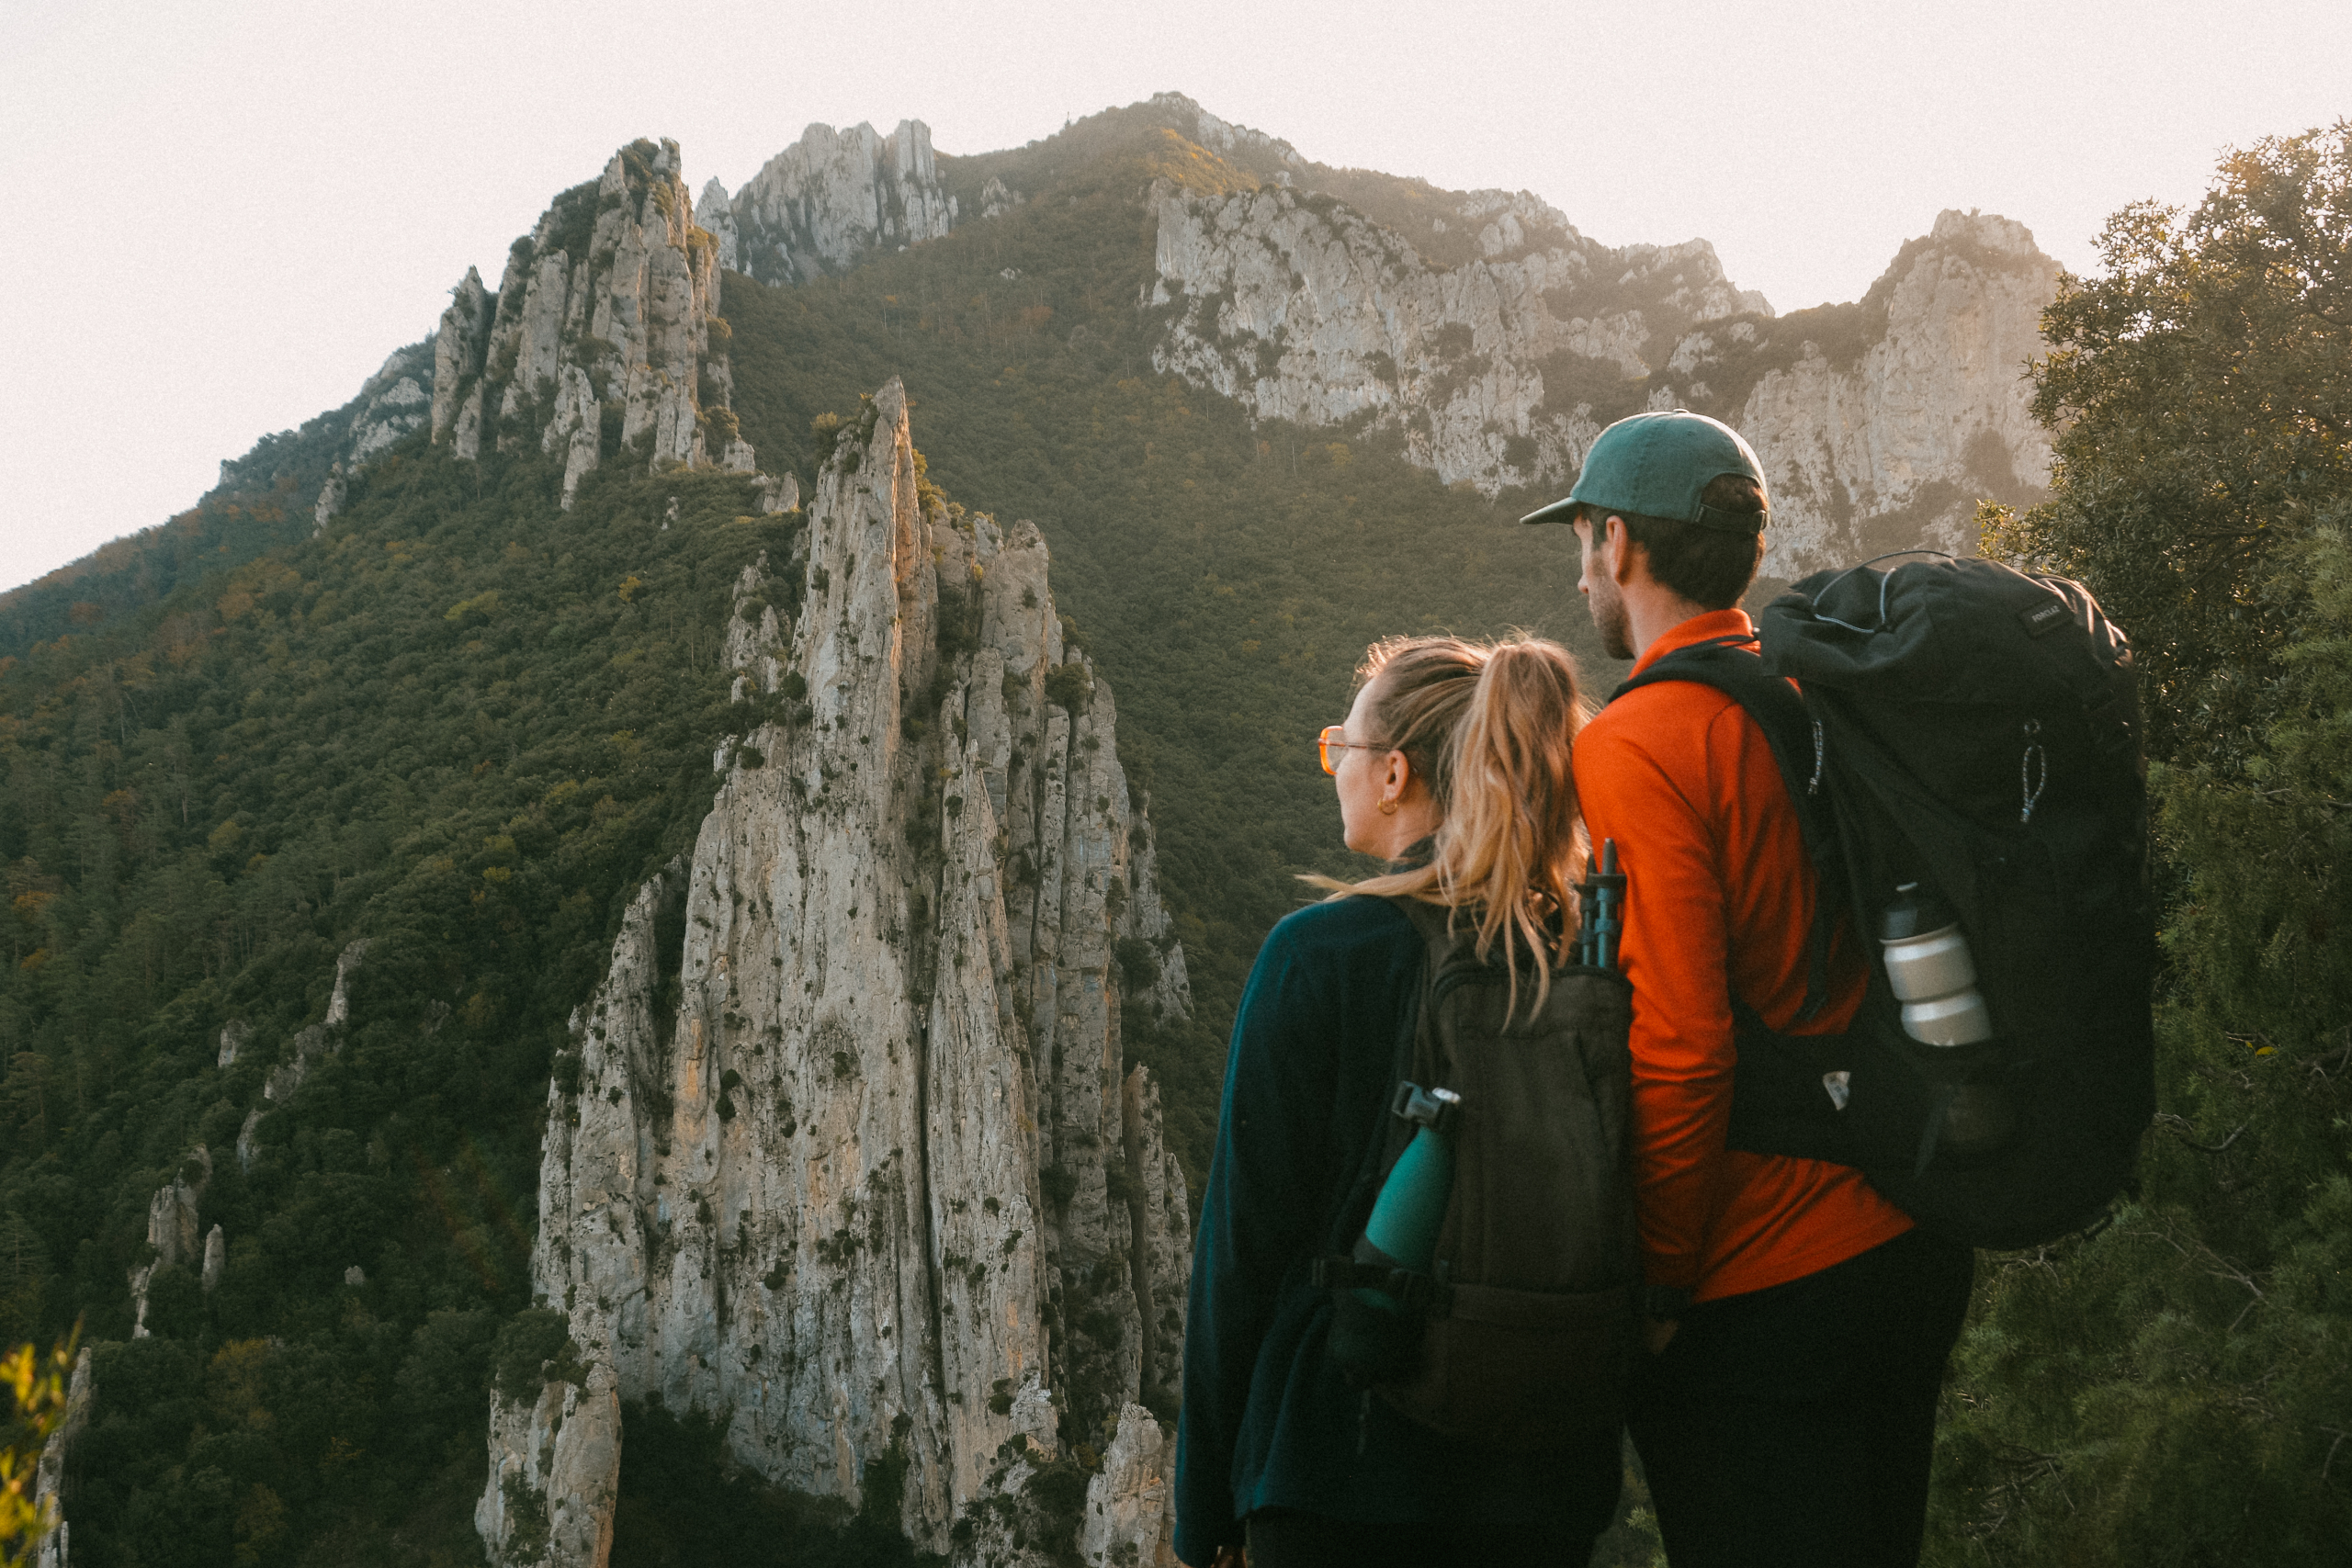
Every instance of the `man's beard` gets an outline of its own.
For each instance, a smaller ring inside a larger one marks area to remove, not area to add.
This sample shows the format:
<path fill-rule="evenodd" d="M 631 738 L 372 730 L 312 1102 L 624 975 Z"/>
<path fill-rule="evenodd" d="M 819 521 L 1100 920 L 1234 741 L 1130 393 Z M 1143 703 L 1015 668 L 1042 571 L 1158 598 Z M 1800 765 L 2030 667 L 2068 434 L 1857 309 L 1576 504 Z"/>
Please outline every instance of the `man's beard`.
<path fill-rule="evenodd" d="M 1612 659 L 1630 660 L 1636 656 L 1633 646 L 1629 615 L 1617 584 L 1604 573 L 1597 574 L 1587 596 L 1589 611 L 1606 654 Z"/>

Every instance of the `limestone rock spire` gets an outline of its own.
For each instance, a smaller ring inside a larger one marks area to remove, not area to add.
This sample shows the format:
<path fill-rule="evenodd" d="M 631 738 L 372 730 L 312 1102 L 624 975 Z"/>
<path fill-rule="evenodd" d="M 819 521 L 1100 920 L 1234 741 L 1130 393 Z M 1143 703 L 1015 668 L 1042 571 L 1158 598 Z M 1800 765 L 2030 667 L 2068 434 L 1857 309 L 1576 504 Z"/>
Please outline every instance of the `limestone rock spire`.
<path fill-rule="evenodd" d="M 441 315 L 435 341 L 435 367 L 431 410 L 431 439 L 437 444 L 450 437 L 461 400 L 482 372 L 494 299 L 484 288 L 479 271 L 469 265 L 464 278 L 452 291 L 452 302 Z"/>
<path fill-rule="evenodd" d="M 493 1394 L 488 1476 L 476 1520 L 493 1562 L 515 1561 L 547 1518 L 548 1562 L 601 1562 L 620 1453 L 619 1401 L 724 1414 L 733 1460 L 798 1490 L 860 1500 L 879 1464 L 897 1472 L 901 1526 L 926 1549 L 969 1555 L 952 1529 L 1004 1498 L 1124 1424 L 1171 1378 L 1191 1247 L 1183 1176 L 1166 1153 L 1150 1076 L 1123 1063 L 1122 1016 L 1187 1007 L 1183 954 L 1159 898 L 1153 841 L 1118 762 L 1113 694 L 1061 637 L 1038 530 L 962 513 L 919 485 L 903 389 L 888 383 L 839 432 L 788 560 L 762 559 L 739 582 L 725 652 L 748 728 L 713 760 L 724 777 L 692 852 L 641 889 L 550 1088 L 532 1280 L 537 1301 L 565 1314 L 579 1362 L 522 1399 Z M 1159 1493 L 1135 1481 L 1120 1530 L 1148 1535 Z"/>
<path fill-rule="evenodd" d="M 431 429 L 462 458 L 478 458 L 485 434 L 504 452 L 532 444 L 563 460 L 562 503 L 568 510 L 585 474 L 612 460 L 753 470 L 755 458 L 732 413 L 727 326 L 718 312 L 719 242 L 695 220 L 676 142 L 640 140 L 616 151 L 597 180 L 562 193 L 510 253 L 499 289 L 490 294 L 472 269 L 455 289 L 435 339 Z"/>

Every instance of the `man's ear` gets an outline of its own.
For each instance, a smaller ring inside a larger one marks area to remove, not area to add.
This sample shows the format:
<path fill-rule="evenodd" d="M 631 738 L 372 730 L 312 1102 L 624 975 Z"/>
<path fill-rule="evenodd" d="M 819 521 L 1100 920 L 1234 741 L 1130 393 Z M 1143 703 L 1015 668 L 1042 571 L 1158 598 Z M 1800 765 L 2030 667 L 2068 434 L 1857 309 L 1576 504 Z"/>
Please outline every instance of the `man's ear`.
<path fill-rule="evenodd" d="M 1629 531 L 1621 516 L 1611 514 L 1605 519 L 1605 535 L 1600 542 L 1599 552 L 1612 581 L 1622 587 L 1633 581 L 1637 569 L 1646 567 L 1646 552 L 1631 538 Z"/>

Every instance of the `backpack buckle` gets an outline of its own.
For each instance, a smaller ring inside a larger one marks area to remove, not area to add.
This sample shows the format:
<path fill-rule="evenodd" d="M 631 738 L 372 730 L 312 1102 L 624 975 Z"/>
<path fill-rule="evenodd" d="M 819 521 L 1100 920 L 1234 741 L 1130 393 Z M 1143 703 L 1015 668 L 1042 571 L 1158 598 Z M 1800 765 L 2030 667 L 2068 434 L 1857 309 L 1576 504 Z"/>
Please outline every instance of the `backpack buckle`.
<path fill-rule="evenodd" d="M 1451 1289 L 1431 1275 L 1358 1260 L 1348 1256 L 1333 1254 L 1316 1258 L 1310 1265 L 1310 1283 L 1314 1289 L 1336 1291 L 1372 1290 L 1386 1295 L 1406 1312 L 1420 1312 L 1442 1301 L 1450 1303 Z"/>
<path fill-rule="evenodd" d="M 1449 1134 L 1458 1115 L 1461 1099 L 1457 1092 L 1442 1088 L 1426 1089 L 1408 1081 L 1400 1081 L 1390 1104 L 1391 1114 L 1414 1125 L 1429 1127 L 1442 1134 Z"/>
<path fill-rule="evenodd" d="M 1399 1269 L 1391 1272 L 1385 1283 L 1377 1288 L 1383 1289 L 1408 1313 L 1422 1312 L 1431 1303 L 1437 1284 L 1430 1275 L 1408 1272 Z"/>

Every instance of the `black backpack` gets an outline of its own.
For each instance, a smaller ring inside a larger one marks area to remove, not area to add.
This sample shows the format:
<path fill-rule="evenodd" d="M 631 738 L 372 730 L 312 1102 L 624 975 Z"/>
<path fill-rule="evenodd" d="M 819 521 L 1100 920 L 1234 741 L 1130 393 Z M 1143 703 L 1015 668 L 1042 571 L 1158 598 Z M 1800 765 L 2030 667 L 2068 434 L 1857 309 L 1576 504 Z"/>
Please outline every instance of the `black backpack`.
<path fill-rule="evenodd" d="M 1634 1340 L 1639 1266 L 1629 1166 L 1631 989 L 1621 974 L 1579 964 L 1554 967 L 1544 1006 L 1532 1008 L 1535 978 L 1522 960 L 1513 1011 L 1505 965 L 1478 959 L 1470 912 L 1395 898 L 1426 940 L 1425 970 L 1414 1027 L 1399 1033 L 1390 1100 L 1331 1234 L 1330 1254 L 1315 1261 L 1312 1282 L 1335 1293 L 1328 1352 L 1351 1380 L 1423 1425 L 1466 1442 L 1522 1451 L 1618 1422 Z M 1459 1094 L 1446 1130 L 1454 1146 L 1453 1181 L 1429 1274 L 1362 1265 L 1351 1256 L 1383 1185 L 1418 1128 L 1409 1112 L 1434 1088 Z"/>
<path fill-rule="evenodd" d="M 2079 584 L 1983 560 L 1945 558 L 1813 575 L 1760 615 L 1761 659 L 1724 639 L 1672 651 L 1619 690 L 1671 679 L 1709 683 L 1738 701 L 1769 737 L 1820 883 L 1804 1016 L 1822 1005 L 1833 922 L 1844 915 L 1871 975 L 1868 994 L 1844 1034 L 1776 1034 L 1735 998 L 1737 1053 L 1730 1139 L 1733 1147 L 1850 1164 L 1921 1224 L 1976 1246 L 2008 1249 L 2040 1244 L 2090 1224 L 2130 1181 L 2140 1136 L 2154 1114 L 2153 928 L 2140 716 L 2129 644 Z M 1882 919 L 1905 884 L 1927 888 L 1955 914 L 1971 950 L 1994 1035 L 1976 1045 L 1927 1047 L 1905 1034 L 1878 942 Z"/>

